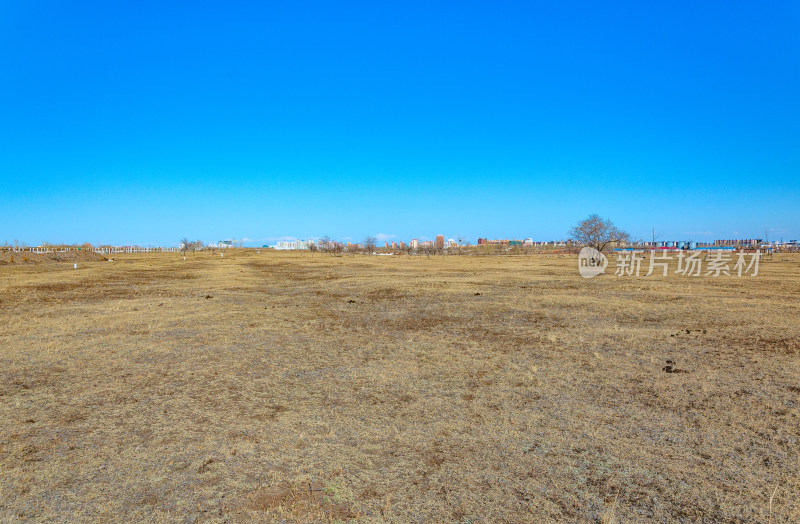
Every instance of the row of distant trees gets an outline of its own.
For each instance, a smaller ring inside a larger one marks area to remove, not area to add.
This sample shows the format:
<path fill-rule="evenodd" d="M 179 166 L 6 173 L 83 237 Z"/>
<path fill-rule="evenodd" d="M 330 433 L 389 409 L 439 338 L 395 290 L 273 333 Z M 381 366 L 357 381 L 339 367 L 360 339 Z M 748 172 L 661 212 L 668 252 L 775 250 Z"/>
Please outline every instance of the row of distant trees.
<path fill-rule="evenodd" d="M 333 255 L 348 254 L 352 255 L 361 254 L 371 255 L 381 251 L 388 251 L 410 255 L 424 255 L 424 256 L 469 254 L 500 254 L 506 252 L 513 254 L 523 254 L 533 252 L 533 246 L 502 246 L 498 245 L 484 246 L 473 246 L 460 242 L 456 246 L 440 247 L 433 244 L 422 244 L 415 248 L 408 244 L 399 245 L 392 248 L 379 247 L 377 239 L 371 236 L 366 237 L 361 243 L 347 245 L 333 240 L 328 236 L 323 236 L 314 243 L 309 245 L 308 249 L 312 252 Z"/>
<path fill-rule="evenodd" d="M 4 241 L 0 246 L 3 250 L 20 249 L 26 249 L 30 247 L 39 247 L 51 249 L 59 249 L 63 248 L 76 249 L 91 249 L 93 246 L 89 243 L 75 243 L 71 244 L 65 243 L 54 243 L 45 241 L 35 246 L 30 246 L 25 242 L 21 242 L 15 239 L 12 243 Z"/>
<path fill-rule="evenodd" d="M 602 251 L 611 245 L 630 242 L 630 234 L 614 225 L 612 221 L 607 218 L 603 218 L 596 214 L 592 214 L 572 228 L 569 233 L 572 246 L 580 247 L 589 246 Z M 459 237 L 457 246 L 445 249 L 435 245 L 426 244 L 413 248 L 406 243 L 403 247 L 399 247 L 394 250 L 408 254 L 419 254 L 428 256 L 450 254 L 462 254 L 465 247 L 470 253 L 493 254 L 507 253 L 516 254 L 530 254 L 534 249 L 530 246 L 508 246 L 496 245 L 478 246 L 477 251 L 468 246 L 464 246 L 463 239 Z M 320 252 L 334 255 L 346 252 L 352 254 L 362 253 L 371 255 L 377 251 L 377 239 L 373 236 L 367 236 L 361 244 L 352 244 L 347 246 L 330 238 L 326 235 L 307 247 L 313 252 Z M 205 249 L 202 240 L 191 241 L 184 237 L 180 242 L 181 253 L 194 252 Z M 20 243 L 16 238 L 13 242 L 14 248 L 27 247 L 24 243 Z M 1 246 L 7 248 L 13 247 L 7 241 Z M 241 247 L 242 243 L 238 241 L 232 245 Z"/>
<path fill-rule="evenodd" d="M 612 244 L 630 242 L 630 234 L 615 226 L 611 220 L 593 214 L 581 221 L 570 230 L 570 245 L 575 246 L 590 246 L 602 251 Z M 403 252 L 410 255 L 419 254 L 428 256 L 450 254 L 461 254 L 466 251 L 478 254 L 528 254 L 540 249 L 529 246 L 516 245 L 510 246 L 496 244 L 465 248 L 460 237 L 456 247 L 444 248 L 436 245 L 424 244 L 414 248 L 407 244 L 392 250 L 396 252 Z M 335 241 L 326 235 L 321 238 L 314 244 L 309 245 L 310 251 L 326 253 L 333 255 L 346 252 L 350 254 L 362 253 L 371 255 L 377 251 L 377 238 L 368 235 L 361 244 L 345 245 Z"/>
<path fill-rule="evenodd" d="M 627 242 L 630 238 L 629 234 L 617 228 L 609 219 L 604 219 L 593 213 L 570 230 L 570 237 L 574 245 L 585 246 L 590 246 L 602 251 L 610 244 L 617 242 Z M 457 246 L 445 249 L 436 245 L 424 244 L 414 248 L 407 244 L 394 250 L 410 255 L 417 254 L 428 256 L 451 254 L 462 254 L 465 247 L 471 252 L 486 254 L 498 254 L 502 253 L 523 254 L 532 252 L 530 246 L 503 246 L 497 245 L 479 246 L 476 251 L 470 246 L 464 246 L 463 239 L 459 237 Z M 327 235 L 319 239 L 314 244 L 308 245 L 311 251 L 334 255 L 346 252 L 350 254 L 374 254 L 378 249 L 376 236 L 367 236 L 361 244 L 352 244 L 348 246 L 333 240 Z M 199 251 L 205 248 L 204 243 L 200 240 L 191 241 L 185 237 L 180 242 L 182 254 Z M 24 244 L 15 239 L 12 244 L 14 248 L 28 247 Z M 7 241 L 2 246 L 8 248 L 12 247 Z"/>
<path fill-rule="evenodd" d="M 187 238 L 183 238 L 180 243 L 181 254 L 185 254 L 188 252 L 194 252 L 199 251 L 204 249 L 204 243 L 200 240 L 191 241 Z"/>

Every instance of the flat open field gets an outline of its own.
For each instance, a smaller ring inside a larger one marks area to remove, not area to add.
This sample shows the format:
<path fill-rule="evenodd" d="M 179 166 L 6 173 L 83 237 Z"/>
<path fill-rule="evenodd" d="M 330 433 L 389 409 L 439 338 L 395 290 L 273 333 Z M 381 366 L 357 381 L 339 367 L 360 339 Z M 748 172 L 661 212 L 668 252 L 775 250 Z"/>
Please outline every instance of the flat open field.
<path fill-rule="evenodd" d="M 238 250 L 221 257 L 210 253 L 129 255 L 106 262 L 0 266 L 0 517 L 2 521 L 380 522 L 800 522 L 800 255 L 778 255 L 762 262 L 758 277 L 579 277 L 576 257 L 347 257 Z"/>

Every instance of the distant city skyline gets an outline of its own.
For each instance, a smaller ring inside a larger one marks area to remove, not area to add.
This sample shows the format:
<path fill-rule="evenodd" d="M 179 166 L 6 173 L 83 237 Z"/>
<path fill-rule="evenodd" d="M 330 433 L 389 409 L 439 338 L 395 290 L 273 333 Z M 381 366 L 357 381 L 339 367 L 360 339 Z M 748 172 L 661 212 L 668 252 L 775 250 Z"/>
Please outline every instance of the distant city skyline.
<path fill-rule="evenodd" d="M 437 235 L 436 239 L 432 240 L 425 236 L 418 236 L 408 239 L 377 240 L 374 236 L 376 247 L 390 247 L 394 248 L 408 246 L 415 248 L 425 244 L 439 248 L 461 246 L 502 245 L 525 245 L 568 244 L 573 240 L 569 238 L 539 239 L 530 237 L 504 237 L 492 238 L 480 237 L 475 240 L 463 237 L 450 237 L 443 235 Z M 347 237 L 344 241 L 324 235 L 304 238 L 286 237 L 260 244 L 252 239 L 230 239 L 214 241 L 198 240 L 202 245 L 213 248 L 234 247 L 256 248 L 263 247 L 272 247 L 280 249 L 307 249 L 311 244 L 318 245 L 327 238 L 330 243 L 345 245 L 364 245 L 367 239 L 357 241 Z M 773 239 L 761 237 L 747 238 L 742 237 L 701 241 L 691 239 L 665 239 L 660 237 L 656 239 L 631 239 L 628 243 L 636 245 L 682 245 L 707 244 L 722 245 L 791 244 L 796 245 L 799 241 L 793 238 L 787 239 Z M 22 242 L 7 243 L 14 247 L 36 247 L 66 245 L 99 247 L 106 245 L 118 247 L 127 246 L 152 247 L 182 247 L 184 242 L 162 244 L 146 243 L 137 244 L 77 243 L 62 243 L 44 242 L 31 244 Z"/>
<path fill-rule="evenodd" d="M 529 239 L 536 242 L 566 241 L 570 239 L 569 234 L 547 238 L 527 235 L 508 235 L 467 237 L 463 235 L 412 235 L 404 237 L 379 233 L 362 237 L 345 236 L 340 238 L 329 235 L 313 235 L 302 237 L 289 235 L 257 238 L 224 236 L 216 239 L 184 235 L 171 241 L 159 242 L 150 241 L 136 242 L 112 242 L 83 240 L 77 241 L 56 241 L 50 240 L 28 241 L 17 238 L 10 240 L 0 240 L 0 244 L 34 246 L 47 245 L 78 245 L 83 244 L 124 246 L 124 245 L 172 247 L 179 245 L 181 238 L 186 237 L 190 240 L 199 240 L 208 246 L 233 240 L 242 247 L 261 247 L 265 245 L 274 246 L 281 242 L 303 242 L 316 241 L 327 236 L 333 241 L 343 243 L 362 244 L 367 236 L 376 238 L 378 246 L 382 246 L 386 243 L 399 242 L 409 243 L 413 240 L 436 243 L 439 237 L 446 243 L 452 240 L 456 242 L 460 239 L 463 244 L 479 245 L 483 238 L 491 242 L 499 240 L 524 240 Z M 793 235 L 774 234 L 774 230 L 768 230 L 759 235 L 750 236 L 744 235 L 719 236 L 686 234 L 682 236 L 672 237 L 656 231 L 654 240 L 652 234 L 648 237 L 631 236 L 631 242 L 672 241 L 685 241 L 708 242 L 723 240 L 761 239 L 765 241 L 774 242 L 797 240 Z"/>
<path fill-rule="evenodd" d="M 346 2 L 224 4 L 154 3 L 5 3 L 0 18 L 0 115 L 0 242 L 174 245 L 183 236 L 208 242 L 237 237 L 252 246 L 276 241 L 283 235 L 304 238 L 323 235 L 359 242 L 368 235 L 387 240 L 437 236 L 562 239 L 577 222 L 596 212 L 637 238 L 689 239 L 800 238 L 800 8 L 796 2 L 743 3 L 429 3 L 382 4 Z"/>

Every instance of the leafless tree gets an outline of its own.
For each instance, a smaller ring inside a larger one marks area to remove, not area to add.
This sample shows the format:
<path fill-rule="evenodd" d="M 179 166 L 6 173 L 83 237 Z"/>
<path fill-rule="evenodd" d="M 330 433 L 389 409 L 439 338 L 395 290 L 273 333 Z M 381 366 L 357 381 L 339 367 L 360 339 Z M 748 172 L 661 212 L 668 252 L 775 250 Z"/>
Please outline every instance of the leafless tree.
<path fill-rule="evenodd" d="M 375 237 L 371 236 L 367 236 L 364 240 L 363 245 L 365 250 L 367 254 L 372 255 L 375 251 L 377 241 Z"/>
<path fill-rule="evenodd" d="M 331 245 L 331 238 L 327 235 L 325 235 L 319 239 L 318 238 L 317 244 L 319 249 L 318 250 L 324 253 L 329 253 Z"/>
<path fill-rule="evenodd" d="M 462 235 L 459 234 L 457 237 L 457 254 L 461 255 L 462 253 L 462 249 L 464 245 L 465 240 Z"/>
<path fill-rule="evenodd" d="M 190 241 L 187 238 L 183 238 L 181 241 L 182 246 L 181 253 L 185 255 L 186 252 L 189 251 L 195 252 L 203 249 L 204 246 L 202 240 Z"/>
<path fill-rule="evenodd" d="M 619 229 L 608 219 L 604 219 L 596 214 L 592 214 L 570 230 L 570 238 L 575 244 L 592 247 L 601 252 L 609 244 L 615 242 L 628 242 L 631 236 L 626 232 Z"/>

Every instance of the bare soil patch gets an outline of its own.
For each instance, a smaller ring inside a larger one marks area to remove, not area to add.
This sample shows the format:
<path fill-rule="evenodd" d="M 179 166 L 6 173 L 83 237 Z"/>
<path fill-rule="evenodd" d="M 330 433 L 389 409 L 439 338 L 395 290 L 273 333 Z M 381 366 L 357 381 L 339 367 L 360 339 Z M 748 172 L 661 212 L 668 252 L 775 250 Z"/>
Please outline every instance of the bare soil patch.
<path fill-rule="evenodd" d="M 100 254 L 89 250 L 58 252 L 49 253 L 17 252 L 0 249 L 0 265 L 21 264 L 34 264 L 57 263 L 94 262 L 108 259 Z"/>

